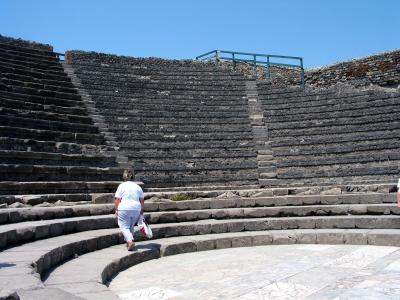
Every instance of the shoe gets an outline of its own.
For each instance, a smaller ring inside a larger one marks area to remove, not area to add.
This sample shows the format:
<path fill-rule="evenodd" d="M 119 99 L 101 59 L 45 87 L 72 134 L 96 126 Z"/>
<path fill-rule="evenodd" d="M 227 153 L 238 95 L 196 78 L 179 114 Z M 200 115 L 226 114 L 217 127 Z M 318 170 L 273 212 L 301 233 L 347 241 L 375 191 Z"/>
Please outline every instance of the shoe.
<path fill-rule="evenodd" d="M 127 245 L 128 251 L 132 251 L 133 250 L 135 246 L 135 242 L 128 243 L 128 247 Z"/>

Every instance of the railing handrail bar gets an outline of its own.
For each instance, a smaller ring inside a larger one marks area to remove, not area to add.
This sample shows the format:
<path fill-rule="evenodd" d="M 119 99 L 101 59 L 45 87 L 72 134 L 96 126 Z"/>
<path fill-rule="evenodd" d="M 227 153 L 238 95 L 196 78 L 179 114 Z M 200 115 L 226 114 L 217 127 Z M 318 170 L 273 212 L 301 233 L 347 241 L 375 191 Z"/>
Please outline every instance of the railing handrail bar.
<path fill-rule="evenodd" d="M 209 55 L 213 53 L 215 53 L 219 50 L 213 50 L 211 51 L 196 57 L 196 59 L 198 59 L 205 56 Z"/>
<path fill-rule="evenodd" d="M 271 62 L 261 61 L 255 60 L 257 61 L 245 59 L 235 58 L 234 61 L 236 61 L 249 62 L 250 64 L 255 62 L 258 64 L 270 65 L 271 67 L 272 65 L 283 66 L 299 68 L 301 69 L 303 67 L 300 65 L 288 64 Z M 219 58 L 225 60 L 229 60 L 233 61 L 233 59 L 229 57 L 221 57 Z"/>
<path fill-rule="evenodd" d="M 303 58 L 301 57 L 291 56 L 287 56 L 268 54 L 262 54 L 254 53 L 240 52 L 224 50 L 215 50 L 208 53 L 206 54 L 210 54 L 210 53 L 218 51 L 221 53 L 225 53 L 243 55 L 256 56 L 267 57 L 284 58 L 293 59 L 297 59 L 299 60 Z M 201 56 L 207 55 L 205 54 Z"/>

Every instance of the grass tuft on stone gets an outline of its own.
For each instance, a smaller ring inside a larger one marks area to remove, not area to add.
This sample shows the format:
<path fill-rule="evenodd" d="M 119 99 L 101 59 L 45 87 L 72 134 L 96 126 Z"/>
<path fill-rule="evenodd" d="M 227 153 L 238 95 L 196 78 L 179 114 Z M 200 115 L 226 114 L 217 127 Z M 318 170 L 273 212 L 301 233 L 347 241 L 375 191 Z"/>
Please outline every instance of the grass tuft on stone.
<path fill-rule="evenodd" d="M 172 195 L 171 200 L 176 201 L 192 200 L 193 199 L 192 196 L 186 193 L 179 193 Z"/>

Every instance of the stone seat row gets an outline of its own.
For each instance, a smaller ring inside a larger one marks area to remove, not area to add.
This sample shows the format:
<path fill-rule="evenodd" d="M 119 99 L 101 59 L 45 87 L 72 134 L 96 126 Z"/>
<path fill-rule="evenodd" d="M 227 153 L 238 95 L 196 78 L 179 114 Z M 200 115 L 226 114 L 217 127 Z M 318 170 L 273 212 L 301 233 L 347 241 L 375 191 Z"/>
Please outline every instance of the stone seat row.
<path fill-rule="evenodd" d="M 5 270 L 1 270 L 8 280 L 2 281 L 2 289 L 11 294 L 16 291 L 24 290 L 28 291 L 45 287 L 39 277 L 45 278 L 45 284 L 52 287 L 75 289 L 69 284 L 76 282 L 77 270 L 73 266 L 79 264 L 92 272 L 83 272 L 92 280 L 93 273 L 97 273 L 95 281 L 104 284 L 120 271 L 143 260 L 116 259 L 116 257 L 138 256 L 145 260 L 160 257 L 160 249 L 163 256 L 187 252 L 225 248 L 229 247 L 292 243 L 346 243 L 388 245 L 398 245 L 397 231 L 389 229 L 396 228 L 396 218 L 388 216 L 378 217 L 359 217 L 352 220 L 348 217 L 327 217 L 324 222 L 319 216 L 313 220 L 309 217 L 304 217 L 302 222 L 287 222 L 287 218 L 270 218 L 271 222 L 266 222 L 262 219 L 253 220 L 249 219 L 225 221 L 217 220 L 153 225 L 155 241 L 143 242 L 152 250 L 156 252 L 150 256 L 142 254 L 140 243 L 133 254 L 125 251 L 123 246 L 116 246 L 115 250 L 109 247 L 121 243 L 121 238 L 116 229 L 93 230 L 103 222 L 92 222 L 91 225 L 81 222 L 70 227 L 78 231 L 65 236 L 57 237 L 57 232 L 53 229 L 52 238 L 27 244 L 21 247 L 14 247 L 3 251 L 0 255 L 2 261 L 6 261 L 11 265 Z M 101 261 L 99 254 L 110 259 L 100 268 L 88 268 L 86 258 L 93 260 Z M 92 296 L 97 300 L 100 294 L 104 294 L 104 290 L 98 287 L 93 295 L 85 295 L 85 288 L 80 296 Z M 46 273 L 52 268 L 74 257 L 78 257 L 54 269 L 51 273 Z M 68 268 L 75 275 L 74 280 L 70 282 Z M 38 230 L 39 237 L 45 238 L 45 230 Z M 371 229 L 373 225 L 386 230 Z M 289 218 L 295 221 L 300 218 Z M 81 277 L 79 281 L 86 283 Z M 302 230 L 292 230 L 298 228 Z M 106 250 L 96 252 L 101 249 Z"/>
<path fill-rule="evenodd" d="M 73 87 L 70 80 L 65 75 L 64 71 L 57 71 L 35 68 L 26 67 L 18 65 L 14 65 L 4 61 L 0 61 L 0 71 L 6 76 L 11 76 L 10 78 L 20 79 L 25 78 L 23 79 L 28 79 L 28 82 L 32 81 L 32 82 L 36 81 L 53 83 L 56 85 L 67 87 Z"/>
<path fill-rule="evenodd" d="M 63 88 L 67 89 L 67 88 L 71 89 L 75 88 L 71 81 L 68 78 L 61 75 L 59 77 L 55 78 L 45 76 L 43 73 L 25 72 L 25 74 L 20 74 L 13 69 L 7 70 L 6 68 L 2 68 L 2 74 L 3 78 L 17 82 L 22 82 L 30 84 L 40 84 L 46 86 Z"/>
<path fill-rule="evenodd" d="M 194 109 L 198 108 L 207 107 L 213 108 L 218 107 L 227 107 L 235 109 L 243 109 L 245 102 L 245 98 L 235 99 L 234 97 L 214 96 L 207 96 L 201 97 L 198 95 L 171 95 L 167 93 L 156 93 L 148 95 L 143 95 L 141 96 L 136 94 L 130 95 L 120 95 L 117 93 L 114 95 L 107 96 L 103 94 L 97 94 L 93 93 L 92 97 L 95 101 L 97 106 L 102 109 L 109 107 L 110 103 L 115 104 L 129 108 L 133 108 L 143 104 L 143 107 L 150 106 L 163 106 L 170 105 L 183 106 Z"/>
<path fill-rule="evenodd" d="M 146 214 L 154 212 L 170 212 L 177 213 L 183 211 L 190 212 L 190 211 L 213 210 L 217 212 L 218 209 L 245 208 L 275 208 L 275 214 L 278 206 L 282 211 L 284 217 L 286 208 L 300 207 L 313 208 L 316 213 L 321 209 L 320 214 L 324 214 L 323 207 L 339 207 L 354 205 L 354 211 L 358 211 L 360 214 L 375 211 L 376 214 L 389 213 L 399 214 L 399 209 L 393 206 L 396 201 L 394 193 L 370 193 L 356 194 L 346 193 L 348 194 L 324 195 L 305 195 L 242 197 L 236 196 L 229 198 L 202 198 L 191 200 L 160 202 L 145 202 L 145 208 Z M 114 209 L 114 204 L 90 204 L 84 205 L 49 207 L 10 208 L 0 209 L 0 223 L 3 224 L 40 220 L 60 219 L 64 218 L 112 214 Z M 15 200 L 24 201 L 20 203 L 35 205 L 40 203 L 38 197 L 30 197 L 25 199 L 23 197 Z M 167 221 L 178 216 L 173 217 L 166 215 Z M 109 199 L 112 199 L 113 194 L 108 194 Z M 49 200 L 55 202 L 56 198 Z M 156 219 L 160 221 L 159 214 Z M 151 194 L 145 197 L 150 198 Z M 210 193 L 204 195 L 211 196 Z M 76 200 L 80 199 L 77 195 Z"/>
<path fill-rule="evenodd" d="M 39 60 L 35 58 L 23 56 L 11 55 L 7 53 L 2 52 L 0 48 L 0 59 L 5 62 L 11 65 L 26 67 L 33 68 L 43 69 L 47 69 L 53 71 L 57 71 L 61 72 L 63 70 L 60 66 L 59 62 L 55 57 L 54 60 Z"/>
<path fill-rule="evenodd" d="M 21 99 L 10 99 L 6 96 L 0 95 L 0 106 L 5 107 L 12 109 L 16 109 L 29 110 L 39 112 L 45 112 L 57 114 L 63 114 L 70 115 L 87 117 L 87 111 L 85 107 L 69 107 L 61 106 L 50 104 L 46 104 L 31 102 Z"/>
<path fill-rule="evenodd" d="M 220 89 L 225 90 L 229 89 L 234 90 L 239 90 L 243 89 L 244 83 L 239 83 L 232 80 L 228 81 L 224 80 L 205 80 L 197 79 L 196 81 L 192 80 L 176 79 L 171 80 L 167 79 L 163 80 L 154 80 L 150 79 L 138 81 L 139 80 L 125 79 L 121 80 L 121 78 L 111 79 L 105 74 L 103 78 L 91 77 L 86 73 L 81 74 L 83 84 L 91 82 L 92 86 L 99 88 L 103 86 L 106 87 L 110 87 L 117 86 L 122 89 L 148 88 L 149 89 L 168 89 L 166 88 L 181 90 L 183 89 L 188 90 L 207 90 Z"/>
<path fill-rule="evenodd" d="M 284 137 L 271 135 L 270 140 L 274 145 L 276 147 L 282 147 L 296 145 L 328 144 L 339 143 L 363 141 L 386 140 L 391 139 L 398 134 L 399 130 L 395 125 L 393 127 L 380 130 L 380 128 L 376 128 L 376 130 L 364 132 L 356 132 L 358 131 L 332 134 L 323 134 L 323 133 L 306 136 L 297 135 L 289 136 L 289 135 Z"/>
<path fill-rule="evenodd" d="M 106 167 L 102 168 L 98 167 L 82 166 L 43 165 L 33 164 L 8 164 L 2 163 L 0 166 L 0 181 L 23 181 L 27 182 L 34 181 L 65 181 L 69 180 L 80 181 L 98 181 L 117 180 L 120 176 L 122 171 L 121 168 L 115 167 Z"/>
<path fill-rule="evenodd" d="M 113 193 L 121 182 L 120 180 L 110 181 L 112 180 L 104 181 L 76 181 L 70 180 L 68 181 L 48 181 L 32 182 L 10 181 L 0 181 L 0 194 L 3 196 L 7 195 L 12 197 L 10 201 L 12 201 L 14 195 L 48 195 L 50 190 L 52 194 L 82 194 L 105 193 Z M 57 196 L 53 197 L 57 199 Z"/>
<path fill-rule="evenodd" d="M 302 136 L 309 137 L 307 136 L 321 135 L 325 134 L 330 135 L 349 134 L 351 137 L 351 133 L 357 134 L 359 133 L 378 132 L 390 130 L 396 130 L 399 128 L 399 124 L 396 120 L 396 122 L 381 122 L 349 125 L 343 126 L 339 124 L 337 126 L 325 127 L 304 128 L 300 128 L 282 129 L 269 130 L 270 137 L 273 138 L 288 138 L 292 136 L 296 136 L 298 137 Z"/>
<path fill-rule="evenodd" d="M 5 114 L 1 114 L 2 121 L 9 126 L 23 128 L 43 130 L 58 131 L 62 131 L 74 133 L 74 132 L 78 133 L 97 134 L 99 133 L 99 129 L 94 125 L 90 124 L 78 123 L 75 122 L 73 123 L 66 121 L 54 121 L 37 119 L 30 115 L 14 116 Z"/>
<path fill-rule="evenodd" d="M 378 153 L 375 151 L 354 152 L 346 153 L 319 155 L 313 155 L 311 160 L 307 155 L 295 157 L 288 158 L 284 157 L 279 158 L 279 162 L 277 162 L 277 167 L 304 166 L 317 166 L 330 165 L 341 164 L 364 163 L 370 162 L 389 161 L 396 161 L 400 160 L 400 153 L 397 151 L 393 151 L 389 149 L 385 149 Z"/>
<path fill-rule="evenodd" d="M 327 127 L 338 126 L 357 125 L 362 126 L 363 124 L 380 123 L 398 122 L 400 119 L 399 113 L 395 113 L 399 110 L 396 107 L 392 108 L 393 114 L 388 114 L 382 109 L 375 109 L 375 115 L 372 110 L 370 115 L 364 113 L 357 116 L 355 114 L 346 116 L 347 115 L 337 116 L 339 117 L 332 116 L 332 118 L 320 119 L 313 120 L 307 119 L 296 121 L 297 120 L 289 121 L 291 120 L 279 121 L 271 121 L 271 123 L 268 123 L 268 128 L 272 130 L 284 129 L 301 128 L 305 128 L 309 129 L 313 127 Z M 389 107 L 388 112 L 392 111 Z"/>
<path fill-rule="evenodd" d="M 0 40 L 0 48 L 4 51 L 12 51 L 17 53 L 21 53 L 21 55 L 23 55 L 35 57 L 45 57 L 54 58 L 55 56 L 54 52 L 51 49 L 49 45 L 43 47 L 43 45 L 40 45 L 40 47 L 37 47 L 37 44 L 33 44 L 25 41 L 21 41 L 22 43 L 17 45 L 15 39 L 9 38 L 7 38 L 1 35 Z"/>
<path fill-rule="evenodd" d="M 7 84 L 0 83 L 0 90 L 17 94 L 25 94 L 35 96 L 41 96 L 54 98 L 71 100 L 80 101 L 80 97 L 77 93 L 53 91 L 51 90 L 41 89 L 37 89 L 29 87 L 23 86 L 19 86 Z"/>
<path fill-rule="evenodd" d="M 226 89 L 220 88 L 203 87 L 185 88 L 177 89 L 172 86 L 167 86 L 162 88 L 155 86 L 150 88 L 144 87 L 126 88 L 118 85 L 114 85 L 107 87 L 102 86 L 96 87 L 86 84 L 86 85 L 89 90 L 93 90 L 93 95 L 112 95 L 116 94 L 125 95 L 151 95 L 161 93 L 168 94 L 169 97 L 180 96 L 187 96 L 191 95 L 196 96 L 207 96 L 212 97 L 219 96 L 222 100 L 233 96 L 238 97 L 245 97 L 246 95 L 243 89 L 231 89 L 230 87 L 226 87 Z M 62 95 L 61 92 L 57 94 Z"/>
<path fill-rule="evenodd" d="M 161 212 L 150 213 L 149 217 L 158 223 L 152 225 L 154 238 L 188 235 L 192 235 L 238 231 L 294 229 L 328 229 L 332 228 L 355 229 L 399 229 L 399 211 L 395 204 L 370 204 L 368 205 L 338 205 L 334 206 L 328 205 L 312 207 L 284 207 L 285 213 L 281 207 L 259 208 L 245 208 L 241 209 L 233 208 L 195 211 Z M 105 214 L 76 217 L 71 217 L 64 213 L 65 218 L 34 221 L 25 221 L 17 223 L 6 224 L 0 225 L 0 249 L 8 248 L 12 250 L 12 246 L 29 243 L 38 240 L 78 232 L 112 228 L 117 228 L 116 220 L 114 214 Z M 96 211 L 102 213 L 101 209 L 96 209 L 90 212 L 96 214 Z M 246 211 L 248 215 L 237 213 L 241 210 Z"/>
<path fill-rule="evenodd" d="M 105 167 L 116 167 L 115 157 L 110 155 L 102 154 L 103 155 L 97 154 L 67 154 L 43 152 L 23 151 L 18 151 L 0 150 L 0 160 L 7 164 L 32 165 L 36 164 L 39 165 L 43 165 L 72 166 L 76 166 Z"/>
<path fill-rule="evenodd" d="M 377 113 L 388 113 L 388 115 L 393 108 L 395 113 L 395 107 L 399 100 L 399 98 L 389 98 L 387 99 L 378 99 L 366 102 L 358 101 L 356 103 L 344 104 L 336 104 L 319 107 L 297 108 L 297 115 L 292 110 L 285 115 L 283 109 L 277 110 L 270 110 L 266 111 L 266 114 L 271 121 L 299 120 L 308 119 L 322 119 L 326 118 L 330 115 L 338 117 L 348 115 L 357 117 L 363 114 L 372 114 L 373 110 L 377 110 Z"/>
<path fill-rule="evenodd" d="M 87 154 L 91 155 L 96 154 L 103 153 L 107 151 L 115 151 L 115 147 L 106 145 L 96 144 L 96 140 L 86 140 L 86 138 L 81 138 L 79 137 L 75 140 L 67 141 L 54 141 L 51 137 L 46 140 L 46 138 L 34 139 L 36 138 L 26 138 L 26 136 L 22 136 L 18 138 L 4 137 L 0 137 L 0 150 L 19 151 L 25 151 L 57 153 L 70 154 Z M 100 140 L 101 136 L 92 135 L 92 138 Z"/>
<path fill-rule="evenodd" d="M 0 96 L 6 100 L 25 101 L 32 103 L 53 106 L 65 107 L 69 108 L 78 109 L 82 109 L 82 104 L 81 100 L 66 99 L 49 96 L 39 95 L 33 95 L 12 91 L 0 90 Z"/>
<path fill-rule="evenodd" d="M 69 122 L 71 123 L 90 124 L 92 123 L 92 118 L 87 115 L 77 115 L 62 113 L 58 113 L 51 111 L 38 111 L 31 109 L 18 108 L 2 107 L 0 111 L 1 115 L 16 116 L 26 117 L 36 119 L 52 121 Z"/>
<path fill-rule="evenodd" d="M 4 76 L 4 73 L 2 78 L 0 78 L 0 83 L 7 85 L 9 85 L 21 87 L 25 87 L 40 90 L 45 90 L 64 93 L 70 93 L 75 94 L 77 93 L 77 89 L 73 87 L 68 87 L 56 85 L 54 83 L 50 84 L 46 84 L 38 82 L 34 82 L 19 80 L 10 79 L 10 78 Z"/>

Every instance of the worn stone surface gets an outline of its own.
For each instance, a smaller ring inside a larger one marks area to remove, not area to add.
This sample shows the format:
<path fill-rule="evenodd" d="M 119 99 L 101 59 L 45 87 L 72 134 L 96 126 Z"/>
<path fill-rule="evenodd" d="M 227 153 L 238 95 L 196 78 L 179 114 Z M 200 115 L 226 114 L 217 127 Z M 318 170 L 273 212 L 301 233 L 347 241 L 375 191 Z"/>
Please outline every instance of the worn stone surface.
<path fill-rule="evenodd" d="M 195 299 L 300 299 L 304 298 L 317 299 L 334 299 L 343 298 L 357 299 L 368 297 L 375 299 L 394 299 L 400 296 L 398 289 L 399 270 L 398 266 L 400 257 L 399 247 L 313 245 L 270 245 L 250 248 L 242 248 L 215 250 L 213 252 L 191 253 L 162 258 L 156 261 L 150 261 L 122 272 L 111 282 L 110 287 L 121 299 L 153 299 L 154 295 L 164 295 L 165 299 L 173 298 L 178 299 L 190 298 Z M 138 278 L 138 273 L 145 274 Z M 171 273 L 171 268 L 177 272 Z"/>

